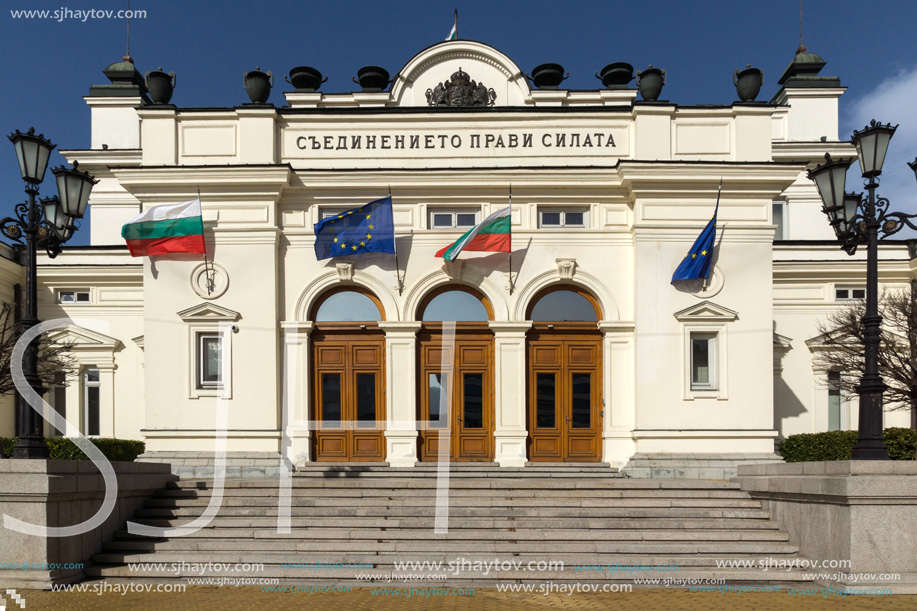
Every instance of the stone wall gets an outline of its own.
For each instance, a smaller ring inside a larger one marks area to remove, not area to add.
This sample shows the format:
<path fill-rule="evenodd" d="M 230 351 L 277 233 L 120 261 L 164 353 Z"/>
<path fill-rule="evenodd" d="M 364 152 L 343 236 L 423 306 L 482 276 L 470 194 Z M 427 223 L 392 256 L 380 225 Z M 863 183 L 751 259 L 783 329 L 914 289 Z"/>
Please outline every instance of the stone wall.
<path fill-rule="evenodd" d="M 86 578 L 82 568 L 59 568 L 52 565 L 88 564 L 94 554 L 101 552 L 104 543 L 113 539 L 115 531 L 125 528 L 125 524 L 145 500 L 177 477 L 171 474 L 169 464 L 148 464 L 133 462 L 112 462 L 118 483 L 118 495 L 114 509 L 102 525 L 82 535 L 54 538 L 29 535 L 5 528 L 0 539 L 0 564 L 39 566 L 34 570 L 0 569 L 0 588 L 20 588 L 47 589 L 53 584 L 74 582 Z M 42 526 L 55 527 L 75 525 L 90 519 L 100 509 L 105 493 L 103 477 L 91 461 L 20 459 L 2 459 L 0 463 L 0 514 Z"/>

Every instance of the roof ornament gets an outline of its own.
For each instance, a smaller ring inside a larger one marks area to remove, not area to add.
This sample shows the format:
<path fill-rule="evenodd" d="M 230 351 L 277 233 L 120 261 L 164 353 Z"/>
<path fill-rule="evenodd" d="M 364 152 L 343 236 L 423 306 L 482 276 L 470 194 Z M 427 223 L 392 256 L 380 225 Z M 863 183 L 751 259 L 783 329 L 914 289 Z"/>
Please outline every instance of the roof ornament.
<path fill-rule="evenodd" d="M 439 84 L 435 87 L 426 91 L 426 97 L 429 106 L 440 107 L 484 107 L 493 106 L 497 95 L 492 88 L 486 88 L 482 83 L 478 83 L 470 78 L 460 67 L 457 72 L 453 73 L 450 79 Z"/>

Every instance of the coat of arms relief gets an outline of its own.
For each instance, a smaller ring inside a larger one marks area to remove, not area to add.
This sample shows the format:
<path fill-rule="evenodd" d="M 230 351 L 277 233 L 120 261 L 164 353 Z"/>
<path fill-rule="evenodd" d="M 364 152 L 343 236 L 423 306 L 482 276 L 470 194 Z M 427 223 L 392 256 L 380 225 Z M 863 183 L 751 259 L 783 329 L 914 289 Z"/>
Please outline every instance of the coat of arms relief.
<path fill-rule="evenodd" d="M 453 73 L 450 79 L 439 84 L 435 87 L 426 91 L 426 96 L 429 106 L 440 107 L 483 107 L 492 106 L 496 98 L 496 94 L 492 88 L 486 88 L 482 83 L 478 83 L 470 78 L 460 67 L 457 72 Z"/>

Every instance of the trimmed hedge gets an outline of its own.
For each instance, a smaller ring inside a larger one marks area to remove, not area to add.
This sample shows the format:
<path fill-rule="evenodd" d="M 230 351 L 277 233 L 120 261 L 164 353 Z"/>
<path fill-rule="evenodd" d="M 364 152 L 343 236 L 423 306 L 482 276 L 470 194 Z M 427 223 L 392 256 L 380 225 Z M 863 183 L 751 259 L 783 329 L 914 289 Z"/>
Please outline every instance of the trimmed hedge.
<path fill-rule="evenodd" d="M 89 439 L 103 454 L 109 461 L 123 461 L 132 462 L 145 451 L 145 443 L 141 441 L 110 438 L 93 438 Z M 70 438 L 46 438 L 45 441 L 49 449 L 50 458 L 68 460 L 88 460 L 87 456 L 82 452 Z M 10 457 L 17 438 L 1 437 L 0 444 L 5 456 Z"/>
<path fill-rule="evenodd" d="M 851 460 L 851 451 L 857 440 L 858 432 L 854 431 L 835 431 L 812 434 L 803 434 L 791 435 L 779 444 L 778 452 L 786 462 Z M 917 433 L 913 429 L 901 428 L 886 428 L 884 432 L 884 440 L 888 446 L 890 459 L 897 460 L 915 460 L 915 442 L 917 442 Z"/>

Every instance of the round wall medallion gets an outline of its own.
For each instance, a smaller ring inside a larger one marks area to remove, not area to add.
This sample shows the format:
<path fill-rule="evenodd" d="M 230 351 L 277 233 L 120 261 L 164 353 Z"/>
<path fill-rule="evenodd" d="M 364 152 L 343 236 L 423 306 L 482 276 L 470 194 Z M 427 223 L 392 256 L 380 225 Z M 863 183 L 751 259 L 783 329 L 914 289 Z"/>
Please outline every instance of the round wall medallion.
<path fill-rule="evenodd" d="M 193 291 L 199 296 L 205 299 L 215 299 L 220 297 L 227 291 L 229 284 L 229 276 L 225 269 L 221 265 L 213 263 L 202 263 L 195 267 L 191 274 L 190 280 Z M 212 281 L 212 285 L 208 287 L 209 281 Z"/>
<path fill-rule="evenodd" d="M 725 278 L 722 269 L 716 264 L 708 279 L 696 279 L 685 284 L 692 295 L 699 298 L 706 299 L 716 296 L 722 289 L 725 282 Z"/>

